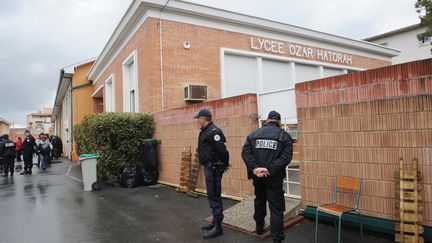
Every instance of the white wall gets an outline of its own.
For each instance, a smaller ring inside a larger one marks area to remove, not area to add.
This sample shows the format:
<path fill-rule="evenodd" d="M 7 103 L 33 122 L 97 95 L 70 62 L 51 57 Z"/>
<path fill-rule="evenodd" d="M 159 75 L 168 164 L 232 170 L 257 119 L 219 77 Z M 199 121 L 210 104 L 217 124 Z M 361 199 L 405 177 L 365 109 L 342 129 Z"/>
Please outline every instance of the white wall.
<path fill-rule="evenodd" d="M 387 43 L 386 46 L 397 49 L 401 50 L 401 54 L 393 58 L 392 61 L 393 64 L 397 64 L 402 63 L 429 58 L 432 58 L 431 49 L 432 47 L 430 42 L 425 44 L 424 44 L 417 39 L 417 34 L 424 32 L 425 28 L 416 29 L 392 35 L 393 36 L 384 37 L 370 42 L 378 44 L 383 44 Z"/>

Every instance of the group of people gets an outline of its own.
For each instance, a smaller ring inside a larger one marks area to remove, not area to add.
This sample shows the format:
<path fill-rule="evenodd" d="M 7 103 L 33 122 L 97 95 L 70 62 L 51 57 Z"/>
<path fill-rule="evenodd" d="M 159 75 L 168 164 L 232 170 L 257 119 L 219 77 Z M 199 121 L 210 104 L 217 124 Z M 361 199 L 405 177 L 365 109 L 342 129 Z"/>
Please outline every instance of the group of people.
<path fill-rule="evenodd" d="M 264 219 L 267 213 L 266 206 L 267 202 L 269 203 L 270 213 L 270 228 L 273 242 L 280 242 L 284 240 L 283 222 L 284 218 L 283 214 L 285 210 L 285 203 L 283 187 L 283 181 L 286 176 L 286 166 L 291 162 L 293 151 L 291 136 L 281 128 L 281 117 L 279 113 L 275 111 L 271 111 L 268 115 L 266 125 L 256 130 L 247 137 L 242 149 L 242 157 L 246 166 L 248 174 L 248 179 L 252 179 L 254 188 L 255 196 L 254 204 L 255 212 L 253 216 L 256 223 L 256 232 L 259 236 L 264 233 Z M 224 218 L 223 211 L 223 205 L 221 196 L 222 178 L 224 172 L 228 169 L 229 163 L 229 153 L 225 145 L 226 140 L 222 130 L 215 125 L 212 121 L 212 113 L 207 109 L 203 109 L 194 117 L 201 129 L 198 140 L 198 155 L 200 163 L 204 166 L 204 173 L 209 204 L 212 211 L 213 218 L 212 222 L 201 228 L 208 231 L 202 235 L 204 239 L 210 239 L 223 235 L 222 222 Z"/>
<path fill-rule="evenodd" d="M 23 168 L 20 164 L 15 168 L 15 161 L 20 162 L 24 161 L 24 170 L 19 174 L 23 175 L 32 174 L 33 162 L 33 156 L 35 153 L 38 157 L 38 166 L 44 170 L 50 165 L 53 158 L 57 159 L 61 156 L 63 147 L 61 139 L 57 136 L 48 136 L 50 134 L 40 133 L 37 139 L 32 136 L 30 130 L 25 130 L 24 136 L 25 134 L 24 140 L 19 136 L 16 142 L 12 141 L 7 134 L 0 137 L 0 169 L 2 169 L 4 173 L 3 177 L 13 176 L 15 169 L 19 170 Z"/>

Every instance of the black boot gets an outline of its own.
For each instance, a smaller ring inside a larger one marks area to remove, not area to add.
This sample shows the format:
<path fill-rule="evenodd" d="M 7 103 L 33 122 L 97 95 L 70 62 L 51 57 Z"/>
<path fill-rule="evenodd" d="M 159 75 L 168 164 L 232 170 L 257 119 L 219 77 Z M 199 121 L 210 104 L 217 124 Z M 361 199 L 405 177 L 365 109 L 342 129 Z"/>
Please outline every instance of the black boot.
<path fill-rule="evenodd" d="M 256 234 L 258 235 L 262 235 L 264 232 L 264 226 L 265 225 L 256 223 Z"/>
<path fill-rule="evenodd" d="M 206 230 L 211 230 L 213 227 L 214 229 L 214 227 L 216 223 L 213 221 L 209 223 L 210 224 L 204 225 L 202 226 L 201 229 Z"/>
<path fill-rule="evenodd" d="M 28 173 L 27 172 L 25 169 L 24 171 L 20 173 L 20 175 L 24 175 Z"/>
<path fill-rule="evenodd" d="M 210 239 L 218 237 L 222 235 L 223 234 L 222 225 L 218 223 L 208 232 L 206 233 L 201 237 L 204 239 Z"/>
<path fill-rule="evenodd" d="M 8 177 L 8 174 L 6 173 L 2 176 L 4 177 Z"/>

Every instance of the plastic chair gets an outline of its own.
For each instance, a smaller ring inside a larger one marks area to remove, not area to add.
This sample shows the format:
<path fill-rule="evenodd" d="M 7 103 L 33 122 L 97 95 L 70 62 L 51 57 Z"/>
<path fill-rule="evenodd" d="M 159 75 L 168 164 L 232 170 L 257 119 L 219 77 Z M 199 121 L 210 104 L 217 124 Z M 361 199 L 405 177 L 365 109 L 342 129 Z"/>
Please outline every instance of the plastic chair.
<path fill-rule="evenodd" d="M 338 217 L 338 243 L 340 243 L 341 239 L 341 224 L 342 216 L 347 213 L 355 213 L 359 215 L 360 230 L 361 236 L 361 240 L 363 239 L 363 235 L 362 216 L 358 208 L 361 192 L 362 183 L 362 179 L 340 176 L 335 176 L 334 180 L 334 184 L 333 201 L 332 203 L 319 206 L 316 211 L 316 223 L 315 238 L 315 242 L 318 242 L 318 216 L 320 212 L 334 216 Z M 352 191 L 357 192 L 356 202 L 354 207 L 352 208 L 337 204 L 337 195 L 338 189 L 347 189 Z"/>

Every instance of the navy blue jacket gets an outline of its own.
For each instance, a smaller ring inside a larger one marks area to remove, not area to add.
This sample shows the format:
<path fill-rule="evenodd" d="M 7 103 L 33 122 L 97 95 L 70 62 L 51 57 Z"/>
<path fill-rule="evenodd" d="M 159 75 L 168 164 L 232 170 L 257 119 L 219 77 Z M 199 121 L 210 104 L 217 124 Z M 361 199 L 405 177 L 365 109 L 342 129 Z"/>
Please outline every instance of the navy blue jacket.
<path fill-rule="evenodd" d="M 255 176 L 253 173 L 254 168 L 263 167 L 269 171 L 269 178 L 286 178 L 286 167 L 291 161 L 293 152 L 292 143 L 292 138 L 287 132 L 280 128 L 274 123 L 270 123 L 266 126 L 256 130 L 248 136 L 242 150 L 242 157 L 246 165 L 248 172 L 248 178 L 250 179 Z"/>
<path fill-rule="evenodd" d="M 221 129 L 220 129 L 211 122 L 208 125 L 201 129 L 198 140 L 198 155 L 200 163 L 205 166 L 219 166 L 227 168 L 229 165 L 229 153 L 225 145 L 226 139 Z"/>

